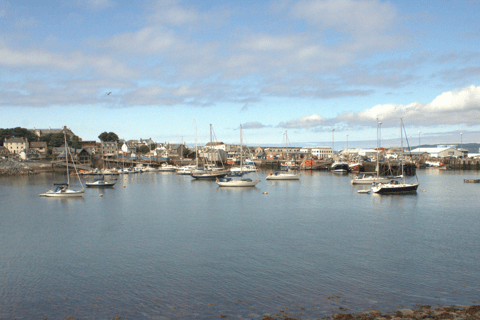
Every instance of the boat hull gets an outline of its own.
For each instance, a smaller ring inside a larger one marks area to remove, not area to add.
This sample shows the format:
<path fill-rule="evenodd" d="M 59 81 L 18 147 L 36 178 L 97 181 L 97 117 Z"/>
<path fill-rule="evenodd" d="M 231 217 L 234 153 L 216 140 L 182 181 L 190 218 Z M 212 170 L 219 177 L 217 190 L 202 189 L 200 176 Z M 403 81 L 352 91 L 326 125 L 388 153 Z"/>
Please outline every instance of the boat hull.
<path fill-rule="evenodd" d="M 247 181 L 242 181 L 230 180 L 232 181 L 223 182 L 217 181 L 217 184 L 222 187 L 254 187 L 261 181 L 257 180 Z"/>
<path fill-rule="evenodd" d="M 273 175 L 273 174 L 266 177 L 266 180 L 298 180 L 300 179 L 300 175 L 296 174 L 283 174 Z"/>
<path fill-rule="evenodd" d="M 79 197 L 83 197 L 84 192 L 82 191 L 70 191 L 58 193 L 59 192 L 55 192 L 51 191 L 53 192 L 47 192 L 43 194 L 42 194 L 39 196 L 58 198 L 64 198 Z"/>
<path fill-rule="evenodd" d="M 416 193 L 419 185 L 418 183 L 412 184 L 405 184 L 401 183 L 403 184 L 381 184 L 372 188 L 372 192 L 379 194 L 403 194 Z"/>

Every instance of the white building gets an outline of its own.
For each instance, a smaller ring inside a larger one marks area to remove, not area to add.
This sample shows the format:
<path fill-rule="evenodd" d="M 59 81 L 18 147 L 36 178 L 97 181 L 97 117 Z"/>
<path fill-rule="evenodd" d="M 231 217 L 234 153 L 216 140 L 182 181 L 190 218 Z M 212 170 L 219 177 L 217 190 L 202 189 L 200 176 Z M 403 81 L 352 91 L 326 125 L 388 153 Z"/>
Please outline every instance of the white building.
<path fill-rule="evenodd" d="M 421 147 L 423 148 L 418 148 L 411 151 L 411 154 L 421 154 L 428 153 L 431 157 L 435 158 L 454 157 L 460 157 L 463 155 L 461 151 L 454 149 L 456 148 L 447 147 L 427 148 Z"/>
<path fill-rule="evenodd" d="M 322 159 L 329 158 L 333 157 L 333 149 L 330 147 L 314 147 L 312 148 L 304 147 L 299 150 L 300 153 L 305 154 L 310 154 L 314 157 L 317 157 L 317 159 Z"/>

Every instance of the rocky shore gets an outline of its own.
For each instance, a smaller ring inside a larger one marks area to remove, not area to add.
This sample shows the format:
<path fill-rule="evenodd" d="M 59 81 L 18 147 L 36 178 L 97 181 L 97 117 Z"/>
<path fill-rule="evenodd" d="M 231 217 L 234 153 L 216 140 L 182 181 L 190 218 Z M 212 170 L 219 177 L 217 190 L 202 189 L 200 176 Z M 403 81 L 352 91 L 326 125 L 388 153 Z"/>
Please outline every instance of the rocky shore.
<path fill-rule="evenodd" d="M 25 163 L 10 159 L 3 159 L 5 160 L 0 160 L 0 176 L 12 176 L 19 175 L 34 174 L 34 170 L 32 168 L 25 164 Z"/>
<path fill-rule="evenodd" d="M 454 306 L 440 307 L 432 309 L 430 305 L 423 305 L 413 309 L 403 309 L 392 312 L 384 313 L 374 310 L 369 313 L 363 314 L 335 314 L 330 317 L 327 317 L 323 319 L 336 320 L 402 320 L 406 319 L 415 320 L 419 319 L 426 320 L 463 320 L 480 319 L 480 305 L 464 306 Z M 266 316 L 261 319 L 263 320 L 302 320 L 299 318 L 291 318 L 286 315 L 276 317 Z"/>

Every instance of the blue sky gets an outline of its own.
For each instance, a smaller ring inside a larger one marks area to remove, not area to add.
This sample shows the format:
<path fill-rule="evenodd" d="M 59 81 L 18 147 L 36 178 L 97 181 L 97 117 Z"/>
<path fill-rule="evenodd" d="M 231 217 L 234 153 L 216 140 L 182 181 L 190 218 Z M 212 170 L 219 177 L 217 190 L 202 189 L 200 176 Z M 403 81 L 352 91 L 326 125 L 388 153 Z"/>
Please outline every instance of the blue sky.
<path fill-rule="evenodd" d="M 420 130 L 422 143 L 459 143 L 461 134 L 463 142 L 480 142 L 480 21 L 480 0 L 450 1 L 311 0 L 241 1 L 136 1 L 104 0 L 10 1 L 0 0 L 0 127 L 57 128 L 66 125 L 84 140 L 98 140 L 99 133 L 112 131 L 126 139 L 151 138 L 155 141 L 177 143 L 183 140 L 190 144 L 195 142 L 194 120 L 197 126 L 199 144 L 209 141 L 209 124 L 213 125 L 216 141 L 239 143 L 239 124 L 243 126 L 246 143 L 260 145 L 281 144 L 286 130 L 291 144 L 310 146 L 331 142 L 334 128 L 335 149 L 343 147 L 348 133 L 349 147 L 357 142 L 376 139 L 376 118 L 382 122 L 382 139 L 397 139 L 399 117 L 403 118 L 408 134 L 417 139 Z"/>

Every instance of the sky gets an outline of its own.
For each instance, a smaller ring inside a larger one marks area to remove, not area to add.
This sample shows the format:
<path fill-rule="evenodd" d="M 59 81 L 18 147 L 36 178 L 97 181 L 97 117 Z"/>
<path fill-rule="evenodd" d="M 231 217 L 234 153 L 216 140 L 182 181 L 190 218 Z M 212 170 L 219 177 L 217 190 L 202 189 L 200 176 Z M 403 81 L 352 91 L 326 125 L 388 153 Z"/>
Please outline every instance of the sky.
<path fill-rule="evenodd" d="M 382 138 L 394 144 L 400 139 L 399 121 L 402 117 L 407 134 L 414 143 L 480 143 L 480 0 L 391 1 L 371 0 L 283 0 L 203 1 L 43 0 L 0 0 L 0 128 L 22 127 L 32 129 L 68 127 L 83 140 L 97 140 L 101 132 L 114 132 L 123 139 L 151 139 L 162 142 L 195 144 L 195 127 L 198 144 L 210 141 L 210 123 L 216 141 L 239 144 L 241 124 L 245 143 L 252 145 L 281 145 L 287 136 L 291 146 L 333 146 L 337 149 L 354 146 L 362 141 L 376 141 L 378 118 Z"/>

